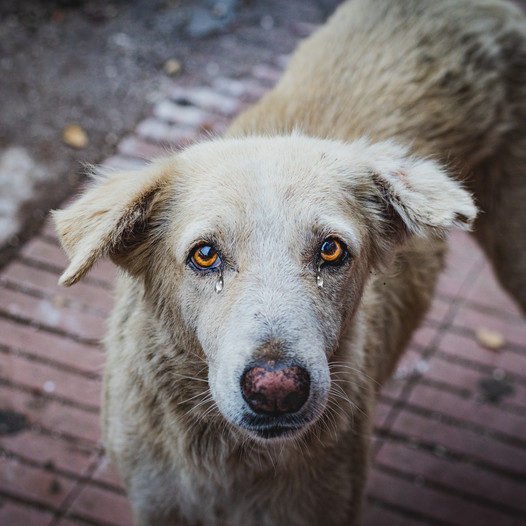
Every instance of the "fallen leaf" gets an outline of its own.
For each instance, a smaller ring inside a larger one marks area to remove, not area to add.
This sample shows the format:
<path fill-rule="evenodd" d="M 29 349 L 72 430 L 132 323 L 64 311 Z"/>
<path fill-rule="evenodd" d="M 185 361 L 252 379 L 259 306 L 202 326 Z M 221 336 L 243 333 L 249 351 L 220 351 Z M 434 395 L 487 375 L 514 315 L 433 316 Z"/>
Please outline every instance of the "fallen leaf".
<path fill-rule="evenodd" d="M 77 124 L 70 124 L 65 127 L 63 131 L 63 141 L 68 145 L 75 148 L 82 148 L 86 147 L 89 141 L 86 132 Z"/>
<path fill-rule="evenodd" d="M 181 64 L 178 60 L 174 59 L 170 59 L 165 62 L 164 66 L 164 70 L 167 75 L 173 76 L 177 75 L 181 70 L 182 65 Z"/>
<path fill-rule="evenodd" d="M 505 345 L 505 340 L 503 336 L 498 332 L 484 328 L 477 329 L 475 334 L 477 340 L 482 346 L 492 350 L 499 350 Z"/>

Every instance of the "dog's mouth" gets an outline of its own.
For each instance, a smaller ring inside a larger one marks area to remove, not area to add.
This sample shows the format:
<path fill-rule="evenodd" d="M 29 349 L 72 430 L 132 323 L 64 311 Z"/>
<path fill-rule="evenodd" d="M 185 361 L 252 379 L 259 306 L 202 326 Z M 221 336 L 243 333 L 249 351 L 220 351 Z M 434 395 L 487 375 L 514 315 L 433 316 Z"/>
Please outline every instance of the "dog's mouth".
<path fill-rule="evenodd" d="M 287 417 L 277 417 L 257 415 L 245 415 L 239 424 L 252 435 L 258 438 L 267 440 L 279 438 L 290 438 L 298 434 L 308 426 L 309 422 L 305 419 L 295 415 L 291 415 Z"/>

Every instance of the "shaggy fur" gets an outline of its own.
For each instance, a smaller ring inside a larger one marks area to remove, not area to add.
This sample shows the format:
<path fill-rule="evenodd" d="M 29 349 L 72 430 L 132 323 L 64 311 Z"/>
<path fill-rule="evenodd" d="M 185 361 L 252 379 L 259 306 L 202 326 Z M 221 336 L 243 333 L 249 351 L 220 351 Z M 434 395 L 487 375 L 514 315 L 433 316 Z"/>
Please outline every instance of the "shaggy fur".
<path fill-rule="evenodd" d="M 526 162 L 526 24 L 519 10 L 499 0 L 354 0 L 341 6 L 328 24 L 301 45 L 279 85 L 260 102 L 237 119 L 224 138 L 198 144 L 136 172 L 101 175 L 87 192 L 67 210 L 55 212 L 56 225 L 71 261 L 60 282 L 72 286 L 102 257 L 109 257 L 122 269 L 106 342 L 103 423 L 105 445 L 126 484 L 137 525 L 349 526 L 359 521 L 376 392 L 393 371 L 399 357 L 429 305 L 443 263 L 445 234 L 453 226 L 469 228 L 477 215 L 471 192 L 482 211 L 474 223 L 475 235 L 494 264 L 502 283 L 526 310 L 526 219 L 522 211 L 526 190 L 523 172 Z M 310 396 L 298 413 L 276 418 L 277 438 L 266 438 L 241 393 L 240 379 L 248 364 L 261 357 L 300 363 L 310 376 Z M 197 271 L 190 262 L 191 253 L 203 241 L 216 247 L 222 264 L 212 271 Z M 339 266 L 324 265 L 319 252 L 325 239 L 337 236 L 348 250 Z"/>

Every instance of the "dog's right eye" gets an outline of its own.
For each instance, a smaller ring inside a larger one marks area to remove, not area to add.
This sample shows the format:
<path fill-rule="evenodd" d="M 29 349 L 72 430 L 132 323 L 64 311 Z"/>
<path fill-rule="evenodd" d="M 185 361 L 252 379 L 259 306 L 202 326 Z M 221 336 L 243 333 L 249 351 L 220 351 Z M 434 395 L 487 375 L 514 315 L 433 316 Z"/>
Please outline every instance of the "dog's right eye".
<path fill-rule="evenodd" d="M 343 242 L 338 239 L 334 237 L 328 237 L 322 244 L 320 250 L 320 255 L 322 260 L 326 263 L 335 265 L 343 262 L 347 254 L 346 248 Z"/>
<path fill-rule="evenodd" d="M 208 270 L 216 268 L 222 263 L 217 250 L 211 244 L 201 244 L 194 248 L 190 256 L 189 261 L 192 266 L 198 270 Z"/>

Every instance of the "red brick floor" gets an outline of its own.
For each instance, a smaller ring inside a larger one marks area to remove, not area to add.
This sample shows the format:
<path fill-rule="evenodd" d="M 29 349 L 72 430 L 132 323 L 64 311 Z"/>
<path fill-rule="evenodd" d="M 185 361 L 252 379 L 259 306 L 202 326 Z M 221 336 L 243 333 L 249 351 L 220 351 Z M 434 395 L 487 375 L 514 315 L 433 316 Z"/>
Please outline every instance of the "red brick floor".
<path fill-rule="evenodd" d="M 452 249 L 432 309 L 421 329 L 417 332 L 395 376 L 380 395 L 376 421 L 373 458 L 364 523 L 369 526 L 459 525 L 498 526 L 526 525 L 526 324 L 515 305 L 499 288 L 483 255 L 467 235 L 455 232 L 451 236 Z M 98 414 L 101 371 L 104 358 L 99 343 L 112 301 L 110 292 L 115 270 L 108 262 L 98 265 L 83 282 L 68 290 L 55 285 L 67 262 L 52 228 L 48 222 L 39 234 L 22 248 L 18 256 L 0 272 L 0 480 L 0 526 L 130 525 L 130 508 L 118 478 L 107 461 L 101 445 Z M 277 58 L 276 65 L 255 67 L 250 78 L 233 80 L 219 77 L 211 85 L 189 89 L 178 87 L 154 108 L 151 115 L 120 143 L 118 154 L 106 164 L 127 168 L 141 165 L 144 159 L 195 139 L 201 134 L 224 129 L 233 115 L 262 95 L 279 75 L 284 58 Z M 497 352 L 480 346 L 474 333 L 481 327 L 503 334 L 505 346 Z"/>

